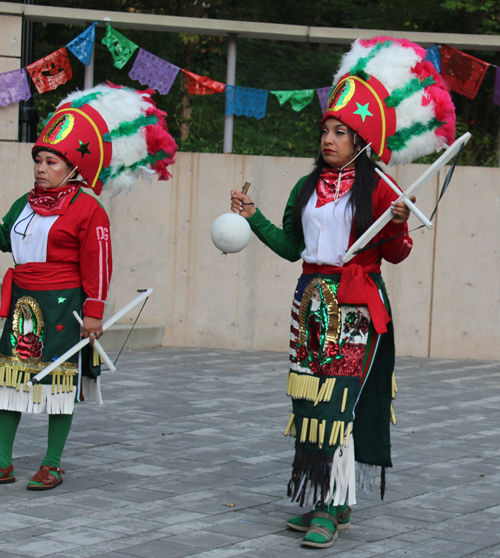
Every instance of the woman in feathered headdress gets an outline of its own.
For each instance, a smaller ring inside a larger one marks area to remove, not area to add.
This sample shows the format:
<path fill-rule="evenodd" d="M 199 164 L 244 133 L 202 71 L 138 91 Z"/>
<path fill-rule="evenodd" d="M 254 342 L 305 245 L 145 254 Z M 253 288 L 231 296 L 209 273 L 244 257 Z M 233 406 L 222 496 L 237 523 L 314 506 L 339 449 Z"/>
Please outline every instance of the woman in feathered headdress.
<path fill-rule="evenodd" d="M 71 94 L 59 104 L 33 148 L 35 187 L 13 204 L 0 226 L 0 250 L 12 252 L 16 268 L 8 271 L 3 283 L 0 316 L 7 318 L 0 341 L 0 485 L 16 481 L 12 457 L 13 443 L 22 412 L 49 414 L 48 450 L 39 470 L 28 483 L 29 490 L 44 490 L 53 488 L 62 482 L 61 456 L 71 425 L 75 400 L 91 399 L 101 403 L 99 381 L 100 365 L 90 346 L 70 359 L 32 388 L 27 385 L 31 378 L 76 344 L 82 336 L 91 338 L 90 344 L 103 335 L 102 319 L 112 271 L 112 255 L 108 216 L 96 197 L 86 194 L 87 189 L 98 195 L 105 189 L 114 195 L 122 191 L 128 191 L 139 176 L 152 177 L 155 173 L 165 180 L 170 176 L 167 167 L 173 160 L 177 147 L 166 128 L 165 113 L 157 109 L 151 98 L 151 90 L 140 92 L 110 84 Z M 73 310 L 84 316 L 82 330 L 73 315 Z"/>
<path fill-rule="evenodd" d="M 368 147 L 386 164 L 403 164 L 448 146 L 453 142 L 455 127 L 454 107 L 443 81 L 430 62 L 425 61 L 426 50 L 404 39 L 378 37 L 371 40 L 358 40 L 343 58 L 321 125 L 320 148 L 312 173 L 299 181 L 292 191 L 285 209 L 282 230 L 270 223 L 247 195 L 232 190 L 232 210 L 247 218 L 255 234 L 277 254 L 291 261 L 303 259 L 303 273 L 298 282 L 293 301 L 290 340 L 290 367 L 287 390 L 293 401 L 293 411 L 285 434 L 296 436 L 295 457 L 287 494 L 295 501 L 312 506 L 312 512 L 292 518 L 286 523 L 289 528 L 306 533 L 301 545 L 324 548 L 331 546 L 338 536 L 338 530 L 348 528 L 350 520 L 350 506 L 355 503 L 356 473 L 363 488 L 371 489 L 377 468 L 382 468 L 382 497 L 385 483 L 385 468 L 391 466 L 389 423 L 393 414 L 391 400 L 394 390 L 394 337 L 387 294 L 380 272 L 382 258 L 396 265 L 408 256 L 412 247 L 406 222 L 410 212 L 403 203 L 394 203 L 398 196 L 375 173 L 376 163 L 370 158 Z M 373 247 L 357 255 L 344 266 L 343 257 L 350 246 L 391 206 L 394 215 L 392 220 L 371 242 Z"/>

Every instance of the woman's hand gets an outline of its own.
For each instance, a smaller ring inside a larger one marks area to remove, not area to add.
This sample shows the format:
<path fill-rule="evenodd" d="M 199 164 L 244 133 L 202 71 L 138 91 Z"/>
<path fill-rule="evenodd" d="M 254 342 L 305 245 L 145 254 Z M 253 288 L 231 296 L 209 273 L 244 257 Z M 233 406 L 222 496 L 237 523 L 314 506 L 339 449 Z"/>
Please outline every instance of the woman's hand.
<path fill-rule="evenodd" d="M 231 211 L 235 213 L 239 213 L 242 217 L 249 218 L 254 214 L 256 210 L 254 204 L 249 196 L 244 194 L 237 190 L 231 190 Z"/>
<path fill-rule="evenodd" d="M 409 218 L 411 212 L 409 208 L 402 202 L 393 202 L 391 205 L 391 209 L 394 215 L 392 222 L 399 224 L 405 223 Z M 414 203 L 416 202 L 416 196 L 410 196 L 410 201 Z"/>
<path fill-rule="evenodd" d="M 102 337 L 103 333 L 102 324 L 102 320 L 87 316 L 84 316 L 83 321 L 83 327 L 81 332 L 81 336 L 85 338 L 90 337 L 90 345 L 93 346 L 94 344 L 94 339 L 98 340 Z"/>

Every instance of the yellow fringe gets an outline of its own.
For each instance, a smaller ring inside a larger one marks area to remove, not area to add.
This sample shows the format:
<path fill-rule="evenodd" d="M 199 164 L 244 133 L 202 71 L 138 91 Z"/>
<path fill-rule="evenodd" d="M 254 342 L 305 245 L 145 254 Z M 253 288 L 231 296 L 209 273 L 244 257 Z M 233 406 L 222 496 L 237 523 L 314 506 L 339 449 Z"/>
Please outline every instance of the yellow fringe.
<path fill-rule="evenodd" d="M 302 443 L 306 442 L 307 434 L 309 419 L 307 418 L 303 418 L 302 428 L 301 433 L 300 442 L 302 442 Z"/>
<path fill-rule="evenodd" d="M 100 356 L 96 349 L 94 347 L 92 356 L 93 360 L 93 366 L 95 367 L 99 365 L 101 361 L 100 358 Z"/>
<path fill-rule="evenodd" d="M 291 433 L 292 437 L 296 438 L 297 434 L 297 431 L 295 421 L 292 424 L 292 429 Z"/>
<path fill-rule="evenodd" d="M 22 378 L 23 376 L 21 371 L 20 370 L 18 374 L 16 374 L 17 378 L 16 385 L 16 390 L 19 391 L 20 389 Z"/>
<path fill-rule="evenodd" d="M 56 378 L 54 374 L 52 377 L 52 395 L 54 395 L 56 390 Z"/>
<path fill-rule="evenodd" d="M 341 408 L 341 413 L 344 413 L 347 399 L 348 392 L 348 388 L 344 388 L 342 403 Z"/>
<path fill-rule="evenodd" d="M 343 445 L 344 441 L 344 434 L 345 424 L 342 420 L 340 423 L 340 429 L 339 444 L 342 445 Z"/>
<path fill-rule="evenodd" d="M 6 373 L 6 385 L 7 387 L 11 387 L 11 369 L 10 367 L 6 367 L 5 369 Z"/>
<path fill-rule="evenodd" d="M 292 424 L 294 424 L 294 413 L 291 413 L 290 419 L 284 433 L 285 436 L 291 435 L 292 431 Z"/>
<path fill-rule="evenodd" d="M 73 390 L 73 375 L 70 375 L 69 379 L 70 385 L 70 392 L 74 391 Z"/>
<path fill-rule="evenodd" d="M 332 446 L 336 444 L 337 439 L 340 428 L 340 421 L 334 421 L 333 423 L 331 435 L 330 436 L 329 445 Z"/>
<path fill-rule="evenodd" d="M 303 399 L 308 400 L 310 399 L 311 387 L 311 377 L 307 375 L 304 375 Z"/>
<path fill-rule="evenodd" d="M 292 374 L 291 389 L 291 397 L 293 398 L 297 398 L 298 394 L 299 387 L 300 381 L 300 377 L 296 374 Z"/>
<path fill-rule="evenodd" d="M 40 384 L 38 384 L 38 400 L 38 404 L 41 404 L 42 402 L 42 385 Z"/>
<path fill-rule="evenodd" d="M 348 423 L 346 434 L 345 448 L 348 448 L 350 437 L 352 426 L 352 422 Z"/>
<path fill-rule="evenodd" d="M 319 438 L 318 442 L 319 448 L 320 449 L 323 447 L 325 434 L 326 424 L 326 420 L 323 420 L 320 425 L 319 428 Z"/>
<path fill-rule="evenodd" d="M 320 377 L 303 374 L 297 374 L 289 371 L 287 382 L 286 394 L 294 399 L 304 399 L 313 402 L 318 401 L 318 393 L 320 382 Z"/>
<path fill-rule="evenodd" d="M 330 381 L 329 386 L 324 399 L 325 402 L 329 402 L 331 399 L 336 381 L 336 378 L 329 378 Z"/>
<path fill-rule="evenodd" d="M 392 405 L 391 403 L 390 412 L 391 418 L 391 422 L 395 425 L 397 421 L 396 418 L 394 410 Z"/>
<path fill-rule="evenodd" d="M 318 437 L 318 419 L 312 418 L 310 421 L 309 442 L 314 444 L 317 443 Z"/>
<path fill-rule="evenodd" d="M 317 405 L 323 397 L 326 390 L 328 379 L 322 384 L 321 389 L 320 389 L 316 398 L 314 402 L 314 406 L 318 406 Z"/>
<path fill-rule="evenodd" d="M 398 391 L 395 375 L 395 374 L 393 371 L 392 378 L 392 398 L 393 400 L 396 399 L 396 394 Z"/>
<path fill-rule="evenodd" d="M 0 369 L 0 386 L 3 386 L 5 379 L 5 366 L 1 366 Z"/>

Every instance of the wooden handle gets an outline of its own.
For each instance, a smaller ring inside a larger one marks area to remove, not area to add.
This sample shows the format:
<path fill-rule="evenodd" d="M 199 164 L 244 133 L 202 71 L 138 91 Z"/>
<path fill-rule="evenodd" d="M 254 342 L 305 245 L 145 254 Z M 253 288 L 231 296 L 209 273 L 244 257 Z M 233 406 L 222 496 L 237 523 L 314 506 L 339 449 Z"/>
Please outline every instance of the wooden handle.
<path fill-rule="evenodd" d="M 252 183 L 246 182 L 245 183 L 242 189 L 242 193 L 245 195 L 246 195 L 251 184 Z"/>

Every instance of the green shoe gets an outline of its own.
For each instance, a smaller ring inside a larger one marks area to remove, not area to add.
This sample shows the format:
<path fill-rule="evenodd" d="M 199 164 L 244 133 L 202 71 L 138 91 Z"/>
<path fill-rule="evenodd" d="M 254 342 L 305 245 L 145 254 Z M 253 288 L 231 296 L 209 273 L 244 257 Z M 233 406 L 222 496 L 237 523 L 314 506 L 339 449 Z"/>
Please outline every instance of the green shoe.
<path fill-rule="evenodd" d="M 289 519 L 286 526 L 293 530 L 303 532 L 307 532 L 310 526 L 310 522 L 312 518 L 314 511 L 312 511 Z"/>
<path fill-rule="evenodd" d="M 301 543 L 302 546 L 316 548 L 330 548 L 338 537 L 338 531 L 336 527 L 337 521 L 335 517 L 325 512 L 317 511 L 313 513 L 310 527 Z"/>
<path fill-rule="evenodd" d="M 287 521 L 286 526 L 293 530 L 301 532 L 307 532 L 310 526 L 311 520 L 315 511 L 323 511 L 322 507 L 319 507 L 312 511 L 299 516 L 293 517 Z M 345 504 L 344 505 L 335 507 L 334 506 L 330 506 L 326 509 L 333 514 L 334 512 L 337 520 L 337 530 L 347 530 L 350 526 L 350 520 L 351 508 Z"/>
<path fill-rule="evenodd" d="M 337 528 L 339 530 L 347 530 L 350 526 L 350 520 L 351 508 L 346 504 L 341 506 L 337 506 L 336 510 Z"/>

